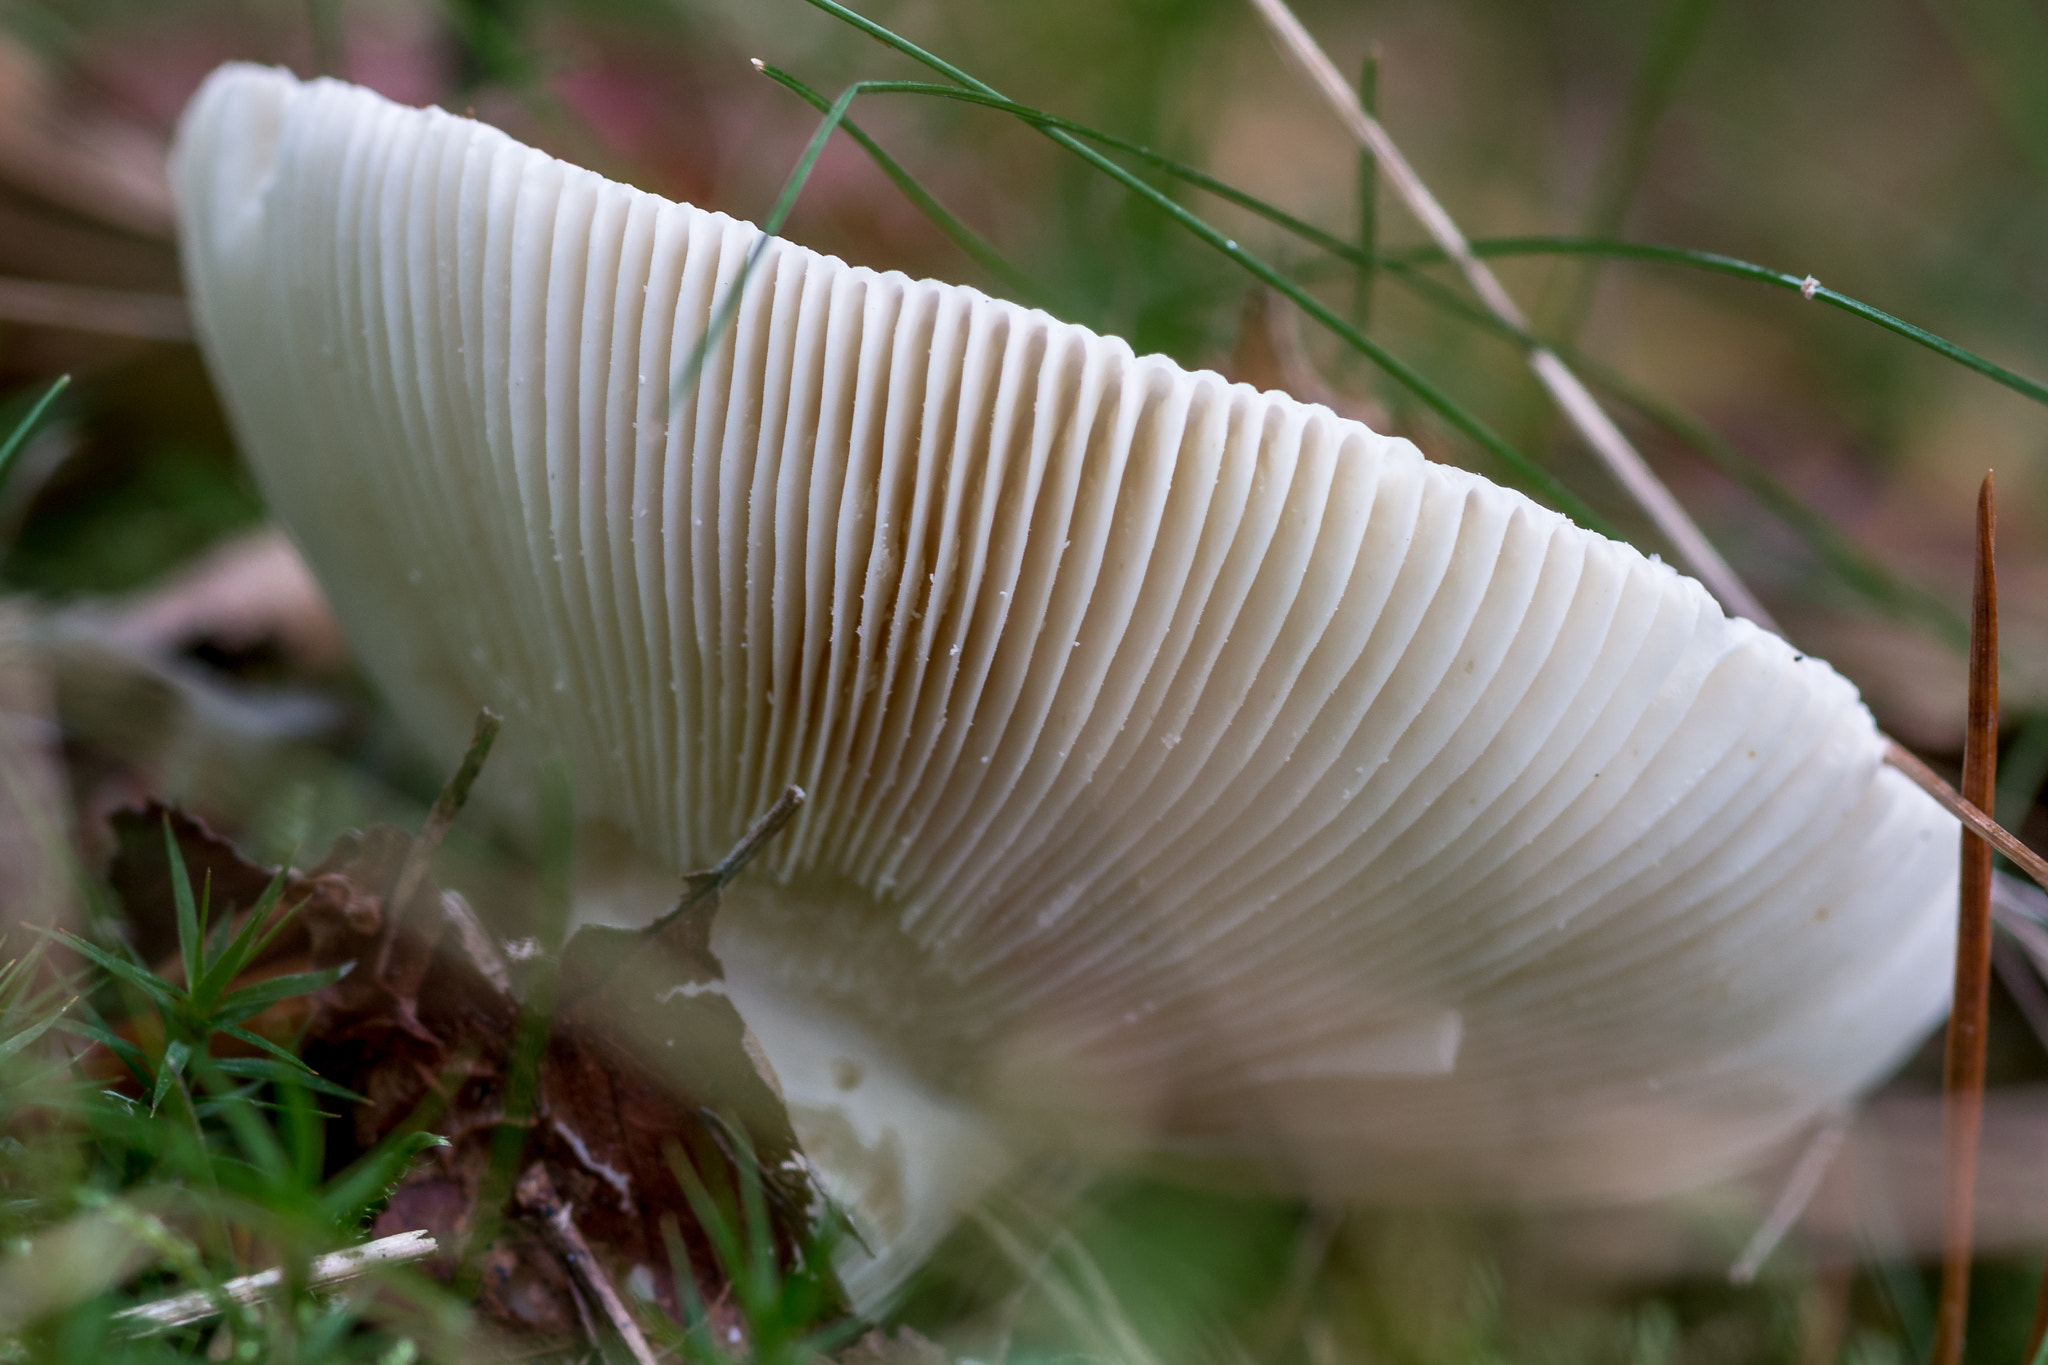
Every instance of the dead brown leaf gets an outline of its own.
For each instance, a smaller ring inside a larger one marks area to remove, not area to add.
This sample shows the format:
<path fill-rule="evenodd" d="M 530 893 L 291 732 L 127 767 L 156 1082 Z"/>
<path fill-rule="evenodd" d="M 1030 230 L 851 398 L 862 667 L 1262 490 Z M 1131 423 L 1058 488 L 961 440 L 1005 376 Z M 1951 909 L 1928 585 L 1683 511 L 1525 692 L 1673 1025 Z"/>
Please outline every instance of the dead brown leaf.
<path fill-rule="evenodd" d="M 518 1112 L 517 1048 L 522 1012 L 503 953 L 462 898 L 436 886 L 423 861 L 447 823 L 439 806 L 426 838 L 384 825 L 342 838 L 313 870 L 288 874 L 282 903 L 294 917 L 251 971 L 256 976 L 353 964 L 347 975 L 312 996 L 277 1006 L 247 1026 L 273 1039 L 299 1038 L 304 1058 L 323 1076 L 366 1097 L 352 1112 L 352 1140 L 332 1155 L 337 1168 L 402 1127 L 423 1125 L 449 1141 L 421 1158 L 397 1185 L 374 1225 L 377 1236 L 423 1228 L 449 1249 L 437 1271 L 451 1277 L 468 1253 L 483 1314 L 501 1327 L 556 1345 L 618 1330 L 597 1285 L 628 1285 L 675 1316 L 701 1303 L 722 1335 L 741 1328 L 706 1215 L 741 1228 L 749 1189 L 758 1194 L 778 1267 L 796 1272 L 813 1222 L 815 1196 L 789 1118 L 724 987 L 708 934 L 721 886 L 739 864 L 694 876 L 680 908 L 647 933 L 585 927 L 559 953 L 557 1007 L 526 1111 Z M 145 951 L 172 959 L 176 931 L 162 834 L 167 824 L 193 878 L 207 880 L 216 911 L 245 912 L 274 875 L 190 815 L 152 805 L 117 819 L 109 878 Z M 517 1216 L 500 1224 L 486 1205 L 503 1162 L 501 1134 L 510 1125 L 526 1129 Z M 674 1284 L 670 1244 L 680 1245 L 690 1284 Z M 582 1239 L 590 1263 L 578 1266 L 564 1238 Z M 844 1312 L 835 1288 L 825 1299 L 829 1317 Z M 489 1245 L 469 1246 L 481 1229 Z"/>

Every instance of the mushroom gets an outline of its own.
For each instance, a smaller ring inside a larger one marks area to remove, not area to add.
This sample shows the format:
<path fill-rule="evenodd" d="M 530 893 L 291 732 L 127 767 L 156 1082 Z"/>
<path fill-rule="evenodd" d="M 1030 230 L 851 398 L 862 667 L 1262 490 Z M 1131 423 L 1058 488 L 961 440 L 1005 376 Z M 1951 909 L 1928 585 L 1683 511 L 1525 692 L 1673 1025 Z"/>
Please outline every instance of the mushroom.
<path fill-rule="evenodd" d="M 184 115 L 172 160 L 185 273 L 203 351 L 261 487 L 312 563 L 371 675 L 421 737 L 453 749 L 479 704 L 499 709 L 529 761 L 565 757 L 586 813 L 668 874 L 711 863 L 788 782 L 812 799 L 720 911 L 714 942 L 814 1159 L 880 1236 L 854 1287 L 872 1302 L 1010 1156 L 1050 1143 L 1332 1199 L 1648 1199 L 1733 1171 L 1886 1074 L 1944 1010 L 1954 902 L 1954 822 L 1893 769 L 1853 687 L 1656 560 L 1325 409 L 1227 382 L 974 290 L 859 268 L 562 163 L 472 120 L 262 68 L 215 72 Z M 690 382 L 685 362 L 757 246 L 759 266 Z"/>

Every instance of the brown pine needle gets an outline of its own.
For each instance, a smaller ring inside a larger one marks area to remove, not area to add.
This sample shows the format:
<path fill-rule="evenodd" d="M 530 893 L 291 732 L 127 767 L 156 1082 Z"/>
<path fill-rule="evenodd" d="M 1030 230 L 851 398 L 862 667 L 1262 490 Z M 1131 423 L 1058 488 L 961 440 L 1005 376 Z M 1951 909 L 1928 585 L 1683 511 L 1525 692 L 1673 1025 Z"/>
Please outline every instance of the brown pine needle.
<path fill-rule="evenodd" d="M 1967 829 L 1988 842 L 2038 885 L 2048 891 L 2048 862 L 2000 825 L 1982 809 L 1967 800 L 1920 759 L 1895 741 L 1888 740 L 1884 761 L 1912 780 L 1960 821 Z"/>
<path fill-rule="evenodd" d="M 1944 1082 L 1944 1252 L 1933 1357 L 1934 1365 L 1961 1365 L 1967 1316 L 1977 1157 L 1983 1119 L 1991 937 L 1992 843 L 1967 828 L 1961 836 L 1958 943 L 1956 951 L 1954 995 L 1948 1029 Z M 1967 801 L 1982 811 L 1993 803 L 1998 735 L 1997 592 L 1994 560 L 1995 493 L 1988 473 L 1978 497 L 1978 550 L 1971 626 L 1969 696 L 1961 791 Z"/>

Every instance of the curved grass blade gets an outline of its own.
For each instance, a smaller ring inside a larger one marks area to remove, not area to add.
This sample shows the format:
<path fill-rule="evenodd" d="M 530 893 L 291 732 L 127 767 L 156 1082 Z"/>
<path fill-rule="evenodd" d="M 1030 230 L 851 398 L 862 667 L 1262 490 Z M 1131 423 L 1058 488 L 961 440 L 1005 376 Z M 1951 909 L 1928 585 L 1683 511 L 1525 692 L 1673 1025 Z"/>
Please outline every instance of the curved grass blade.
<path fill-rule="evenodd" d="M 171 825 L 170 818 L 166 813 L 163 822 L 169 877 L 175 908 L 176 928 L 185 974 L 185 985 L 188 993 L 198 991 L 202 980 L 205 955 L 205 918 L 194 898 L 188 871 Z"/>
<path fill-rule="evenodd" d="M 898 189 L 921 213 L 986 271 L 1027 302 L 1043 299 L 1044 291 L 968 225 L 948 210 L 851 118 L 842 118 L 840 126 L 869 156 Z M 830 113 L 831 103 L 821 93 L 787 73 L 762 63 L 758 69 L 823 113 Z"/>
<path fill-rule="evenodd" d="M 60 1022 L 77 998 L 73 998 L 41 1019 L 0 1041 L 0 1065 L 3 1065 L 32 1044 Z"/>
<path fill-rule="evenodd" d="M 784 183 L 776 201 L 759 226 L 761 235 L 750 247 L 736 278 L 717 302 L 704 332 L 700 335 L 671 388 L 672 396 L 679 398 L 694 386 L 711 351 L 737 312 L 757 266 L 781 230 L 833 132 L 844 119 L 847 109 L 862 88 L 858 83 L 848 88 L 829 108 Z"/>
<path fill-rule="evenodd" d="M 48 930 L 38 926 L 29 926 L 38 932 L 47 934 L 62 941 L 67 947 L 85 957 L 119 981 L 141 991 L 168 1018 L 176 1017 L 185 1003 L 185 995 L 146 968 L 115 955 L 65 930 Z"/>

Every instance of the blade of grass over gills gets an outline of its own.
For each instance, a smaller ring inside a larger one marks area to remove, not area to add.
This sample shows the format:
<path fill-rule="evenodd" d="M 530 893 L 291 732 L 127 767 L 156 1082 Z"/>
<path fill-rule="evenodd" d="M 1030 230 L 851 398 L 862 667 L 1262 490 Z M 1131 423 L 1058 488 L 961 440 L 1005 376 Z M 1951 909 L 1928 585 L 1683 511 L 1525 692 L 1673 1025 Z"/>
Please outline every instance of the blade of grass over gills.
<path fill-rule="evenodd" d="M 933 94 L 1006 107 L 1055 142 L 1150 203 L 1193 235 L 1290 300 L 1321 325 L 1367 357 L 1416 396 L 1451 427 L 1488 452 L 1583 526 L 1613 536 L 1610 525 L 1551 473 L 1495 432 L 1492 428 L 1279 271 L 1179 203 L 1042 115 L 1007 101 L 991 87 L 835 0 L 804 0 L 963 86 L 960 92 L 937 90 L 910 82 L 862 82 L 862 90 Z"/>
<path fill-rule="evenodd" d="M 1682 558 L 1687 567 L 1729 611 L 1776 631 L 1774 621 L 1589 391 L 1554 351 L 1540 346 L 1527 354 L 1528 364 L 1557 406 Z M 1463 234 L 1373 115 L 1367 112 L 1326 55 L 1283 0 L 1249 0 L 1281 46 L 1300 67 L 1354 137 L 1371 150 L 1387 179 L 1428 233 L 1452 259 L 1489 310 L 1526 332 L 1526 316 L 1491 271 L 1471 253 Z"/>
<path fill-rule="evenodd" d="M 1829 305 L 1898 335 L 2048 407 L 2048 387 L 1932 332 L 1815 281 L 1810 295 L 1806 285 L 1812 279 L 1717 253 L 1645 243 L 1570 236 L 1519 236 L 1470 239 L 1465 243 L 1474 257 L 1575 254 L 1604 255 L 1688 267 L 1771 285 Z M 1132 141 L 1049 112 L 976 89 L 911 82 L 872 82 L 863 84 L 866 93 L 911 93 L 977 104 L 1007 113 L 1043 131 L 1066 133 L 1131 156 L 1177 180 L 1211 194 L 1356 267 L 1384 269 L 1393 273 L 1451 259 L 1440 247 L 1427 246 L 1372 253 L 1212 175 Z M 764 63 L 763 72 L 821 110 L 829 110 L 831 102 L 796 78 Z M 1549 346 L 1564 355 L 1569 349 L 1493 315 L 1485 315 L 1527 346 Z M 931 220 L 950 236 L 969 230 L 941 208 Z M 878 163 L 909 195 L 914 182 L 890 159 Z M 923 60 L 929 55 L 890 34 L 878 39 Z M 929 194 L 911 196 L 922 210 Z M 863 21 L 863 31 L 889 33 Z M 825 8 L 832 0 L 805 0 Z M 1583 368 L 1582 356 L 1572 361 Z"/>
<path fill-rule="evenodd" d="M 911 204 L 977 263 L 1027 302 L 1043 298 L 1044 289 L 1007 259 L 983 237 L 945 207 L 929 191 L 850 117 L 842 117 L 838 125 L 861 147 Z M 831 114 L 832 104 L 822 94 L 786 73 L 757 60 L 756 68 L 824 114 Z"/>
<path fill-rule="evenodd" d="M 759 225 L 761 235 L 747 254 L 736 277 L 724 293 L 671 387 L 672 397 L 678 402 L 694 387 L 711 352 L 737 312 L 754 273 L 770 244 L 777 238 L 833 132 L 843 120 L 853 100 L 864 87 L 858 84 L 848 88 L 828 109 L 806 147 L 788 175 L 775 203 Z"/>
<path fill-rule="evenodd" d="M 1171 177 L 1244 210 L 1355 267 L 1380 269 L 1414 278 L 1413 268 L 1450 260 L 1441 247 L 1425 246 L 1372 253 L 1202 170 L 1106 131 L 980 90 L 915 82 L 866 82 L 864 93 L 910 93 L 976 104 L 1009 114 L 1041 130 L 1066 133 L 1133 157 Z M 1645 243 L 1571 236 L 1517 236 L 1469 239 L 1466 244 L 1475 257 L 1573 254 L 1606 255 L 1693 268 L 1763 283 L 1806 295 L 1808 278 L 1717 253 Z M 1809 297 L 1873 323 L 2046 406 L 2048 387 L 2006 368 L 1939 335 L 1816 282 Z M 822 111 L 830 109 L 830 101 L 790 74 L 764 63 L 763 72 Z M 1528 346 L 1548 346 L 1566 355 L 1569 348 L 1489 313 L 1481 316 Z M 932 221 L 949 235 L 972 232 L 941 208 Z M 895 181 L 902 170 L 893 160 L 877 162 Z M 915 182 L 906 175 L 898 182 L 909 195 Z M 922 209 L 929 195 L 914 195 L 911 201 Z M 1312 272 L 1297 270 L 1296 284 Z M 916 54 L 922 51 L 906 43 L 904 49 Z M 831 0 L 805 0 L 814 4 L 829 4 Z"/>
<path fill-rule="evenodd" d="M 1383 269 L 1430 303 L 1525 348 L 1549 346 L 1601 390 L 1680 439 L 1763 502 L 1855 591 L 1892 616 L 1911 622 L 1960 649 L 1967 644 L 1967 623 L 1942 600 L 1898 576 L 1839 532 L 1823 514 L 1814 511 L 1752 459 L 1693 417 L 1657 400 L 1584 352 L 1507 323 L 1449 290 L 1418 268 L 1422 262 L 1444 259 L 1436 248 L 1377 254 L 1341 239 L 1207 173 L 1131 141 L 1039 109 L 963 88 L 912 82 L 864 82 L 863 93 L 910 93 L 981 105 L 1045 128 L 1054 128 L 1116 150 L 1247 211 L 1363 271 Z M 939 205 L 866 135 L 854 133 L 863 147 L 935 225 L 966 247 L 981 240 Z M 762 72 L 821 111 L 829 111 L 832 102 L 797 77 L 765 63 Z M 1484 255 L 1487 239 L 1478 240 L 1474 250 Z"/>
<path fill-rule="evenodd" d="M 1944 1250 L 1933 1361 L 1938 1365 L 1960 1365 L 1963 1355 L 1972 1250 L 1977 1155 L 1983 1122 L 1991 935 L 1992 845 L 1966 828 L 1960 839 L 1959 929 L 1944 1075 Z M 1998 735 L 1998 624 L 1995 561 L 1995 490 L 1989 473 L 1980 488 L 1977 512 L 1977 557 L 1973 598 L 1968 713 L 1961 791 L 1980 810 L 1994 802 Z"/>

